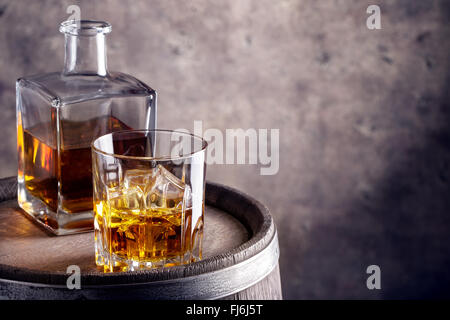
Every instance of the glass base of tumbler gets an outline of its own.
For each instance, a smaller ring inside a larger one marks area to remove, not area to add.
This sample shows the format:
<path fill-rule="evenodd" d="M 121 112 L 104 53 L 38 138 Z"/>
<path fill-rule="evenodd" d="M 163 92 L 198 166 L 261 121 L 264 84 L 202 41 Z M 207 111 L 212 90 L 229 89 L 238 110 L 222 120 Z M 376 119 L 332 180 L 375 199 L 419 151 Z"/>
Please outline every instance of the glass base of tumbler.
<path fill-rule="evenodd" d="M 147 270 L 156 268 L 169 267 L 185 264 L 183 257 L 175 257 L 145 261 L 139 261 L 124 259 L 113 254 L 111 256 L 107 255 L 103 256 L 97 254 L 96 259 L 97 267 L 101 270 L 106 273 L 115 272 L 121 272 L 134 271 Z"/>
<path fill-rule="evenodd" d="M 25 213 L 35 221 L 46 229 L 46 230 L 55 235 L 67 235 L 88 232 L 93 230 L 93 212 L 89 211 L 74 213 L 69 213 L 58 209 L 56 213 L 46 205 L 43 201 L 29 193 L 24 184 L 24 183 L 19 180 L 18 185 L 18 203 Z"/>

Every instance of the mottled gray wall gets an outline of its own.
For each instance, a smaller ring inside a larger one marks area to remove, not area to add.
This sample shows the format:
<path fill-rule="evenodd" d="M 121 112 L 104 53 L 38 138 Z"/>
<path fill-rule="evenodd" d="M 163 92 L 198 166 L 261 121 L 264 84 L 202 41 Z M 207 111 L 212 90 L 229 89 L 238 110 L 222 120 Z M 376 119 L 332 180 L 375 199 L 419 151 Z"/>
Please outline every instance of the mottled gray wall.
<path fill-rule="evenodd" d="M 80 3 L 83 18 L 106 19 L 114 26 L 108 41 L 109 69 L 132 73 L 159 91 L 159 126 L 167 128 L 192 128 L 194 120 L 203 120 L 204 128 L 280 128 L 280 170 L 276 176 L 260 176 L 258 166 L 244 165 L 213 166 L 208 169 L 208 179 L 236 187 L 258 198 L 272 210 L 278 227 L 281 246 L 281 270 L 285 298 L 400 298 L 448 296 L 450 285 L 450 215 L 449 38 L 450 1 L 394 0 L 329 0 L 129 1 L 21 1 L 0 0 L 0 100 L 1 112 L 0 176 L 14 175 L 16 169 L 14 80 L 20 76 L 61 69 L 63 58 L 63 37 L 57 31 L 59 22 L 66 18 L 65 9 L 69 3 Z M 379 264 L 382 271 L 382 291 L 367 291 L 365 268 L 371 264 Z M 382 11 L 382 30 L 370 31 L 365 26 L 368 4 L 380 4 Z"/>

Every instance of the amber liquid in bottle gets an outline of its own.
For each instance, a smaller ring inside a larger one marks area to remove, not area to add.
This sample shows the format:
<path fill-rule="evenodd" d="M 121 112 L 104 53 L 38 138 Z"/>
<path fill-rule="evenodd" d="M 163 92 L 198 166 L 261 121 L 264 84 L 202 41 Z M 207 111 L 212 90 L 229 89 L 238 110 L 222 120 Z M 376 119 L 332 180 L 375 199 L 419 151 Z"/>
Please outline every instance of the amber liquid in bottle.
<path fill-rule="evenodd" d="M 72 145 L 69 139 L 65 139 L 66 143 L 61 146 L 60 156 L 58 157 L 56 146 L 52 146 L 45 143 L 39 138 L 41 132 L 51 127 L 49 123 L 40 124 L 23 131 L 23 138 L 19 140 L 19 148 L 24 149 L 24 170 L 25 186 L 29 193 L 42 201 L 53 211 L 57 212 L 58 200 L 59 195 L 61 209 L 68 213 L 74 213 L 92 210 L 92 169 L 90 140 L 107 132 L 132 129 L 115 118 L 106 116 L 85 122 L 67 121 L 62 121 L 61 128 L 65 135 L 79 141 L 87 141 L 81 145 Z M 60 185 L 60 192 L 58 196 L 58 180 Z"/>

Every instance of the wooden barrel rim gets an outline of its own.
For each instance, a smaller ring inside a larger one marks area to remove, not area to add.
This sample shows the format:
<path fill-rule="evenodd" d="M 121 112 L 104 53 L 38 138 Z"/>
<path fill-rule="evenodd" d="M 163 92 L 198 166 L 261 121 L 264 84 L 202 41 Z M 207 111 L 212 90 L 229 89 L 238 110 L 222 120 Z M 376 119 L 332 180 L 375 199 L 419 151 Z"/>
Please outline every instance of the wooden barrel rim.
<path fill-rule="evenodd" d="M 229 213 L 244 224 L 247 229 L 252 233 L 249 240 L 229 252 L 215 256 L 187 265 L 133 272 L 127 272 L 107 274 L 101 274 L 90 272 L 82 272 L 81 279 L 84 289 L 109 288 L 120 286 L 150 286 L 155 287 L 163 285 L 166 289 L 171 286 L 173 290 L 166 290 L 168 299 L 171 293 L 183 291 L 186 298 L 192 297 L 201 298 L 216 298 L 228 295 L 246 288 L 259 281 L 272 271 L 278 263 L 279 251 L 275 225 L 268 209 L 258 201 L 247 195 L 230 187 L 214 183 L 206 182 L 206 203 Z M 67 274 L 62 272 L 45 272 L 0 264 L 0 281 L 24 283 L 30 286 L 49 286 L 55 288 L 66 288 Z M 0 179 L 0 202 L 17 198 L 17 181 L 15 177 Z M 207 292 L 212 285 L 216 287 L 214 297 Z"/>

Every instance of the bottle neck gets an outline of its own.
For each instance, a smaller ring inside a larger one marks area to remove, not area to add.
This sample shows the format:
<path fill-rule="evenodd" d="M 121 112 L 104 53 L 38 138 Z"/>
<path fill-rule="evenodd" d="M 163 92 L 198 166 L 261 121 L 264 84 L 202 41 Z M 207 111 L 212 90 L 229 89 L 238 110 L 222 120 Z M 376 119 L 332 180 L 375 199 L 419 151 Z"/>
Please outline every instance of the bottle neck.
<path fill-rule="evenodd" d="M 105 39 L 105 34 L 99 33 L 93 36 L 77 35 L 69 34 L 65 33 L 65 58 L 63 74 L 65 75 L 80 74 L 91 75 L 106 76 L 108 72 L 107 71 L 106 46 Z"/>

